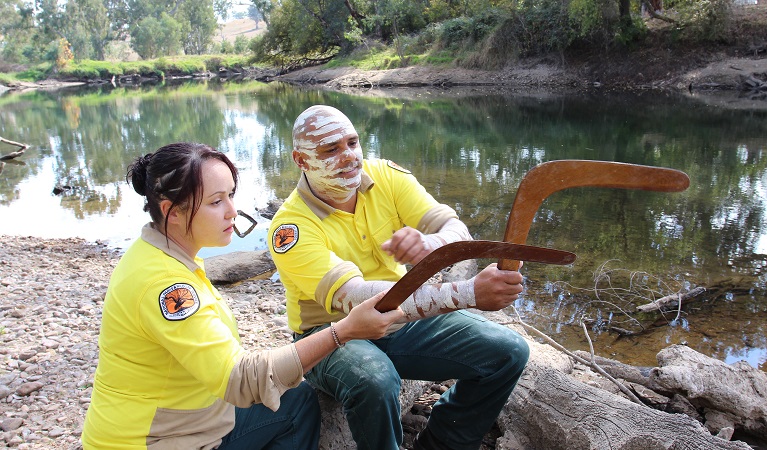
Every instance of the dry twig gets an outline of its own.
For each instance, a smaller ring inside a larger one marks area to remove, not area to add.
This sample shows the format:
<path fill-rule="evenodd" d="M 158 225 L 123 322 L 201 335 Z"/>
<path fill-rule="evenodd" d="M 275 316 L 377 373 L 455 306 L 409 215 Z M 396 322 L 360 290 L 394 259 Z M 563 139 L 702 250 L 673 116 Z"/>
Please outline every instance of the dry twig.
<path fill-rule="evenodd" d="M 550 337 L 522 320 L 521 316 L 516 309 L 512 306 L 519 322 L 524 328 L 534 333 L 545 340 L 548 344 L 561 351 L 582 364 L 590 367 L 615 384 L 631 401 L 644 406 L 644 405 L 631 391 L 609 374 L 602 369 L 596 362 L 592 361 L 590 362 L 576 355 L 558 343 Z M 507 325 L 515 322 L 508 322 L 506 323 L 501 323 L 501 325 Z M 592 346 L 592 360 L 594 354 Z"/>

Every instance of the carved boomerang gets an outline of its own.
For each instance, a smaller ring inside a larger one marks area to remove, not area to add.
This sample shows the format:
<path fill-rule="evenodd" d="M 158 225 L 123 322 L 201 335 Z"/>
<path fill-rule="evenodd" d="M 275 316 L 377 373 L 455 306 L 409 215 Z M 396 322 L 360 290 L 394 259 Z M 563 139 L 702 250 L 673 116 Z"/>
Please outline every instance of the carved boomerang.
<path fill-rule="evenodd" d="M 525 243 L 535 215 L 543 200 L 553 193 L 564 189 L 576 187 L 599 187 L 668 192 L 682 192 L 689 186 L 689 177 L 683 172 L 673 169 L 615 162 L 584 160 L 556 160 L 537 165 L 527 172 L 520 183 L 509 215 L 503 241 L 521 244 Z M 507 270 L 518 270 L 520 261 L 525 259 L 513 258 L 498 261 L 498 267 Z"/>
<path fill-rule="evenodd" d="M 432 276 L 440 270 L 454 263 L 468 259 L 489 258 L 513 258 L 526 261 L 563 265 L 569 264 L 575 261 L 576 257 L 574 253 L 558 250 L 497 241 L 473 240 L 475 241 L 460 241 L 445 245 L 435 250 L 410 269 L 384 296 L 375 307 L 380 311 L 384 312 L 397 308 L 410 295 Z"/>
<path fill-rule="evenodd" d="M 556 264 L 570 264 L 576 259 L 574 254 L 557 250 L 522 245 L 526 239 L 534 217 L 542 201 L 552 193 L 571 187 L 601 187 L 673 192 L 684 191 L 689 185 L 689 177 L 682 172 L 672 169 L 604 161 L 574 160 L 558 160 L 541 164 L 530 170 L 521 181 L 510 213 L 504 238 L 506 242 L 486 241 L 462 241 L 446 245 L 434 251 L 417 264 L 391 288 L 375 308 L 383 312 L 396 308 L 412 293 L 438 271 L 454 263 L 469 259 L 499 257 L 499 269 L 518 270 L 520 260 Z"/>

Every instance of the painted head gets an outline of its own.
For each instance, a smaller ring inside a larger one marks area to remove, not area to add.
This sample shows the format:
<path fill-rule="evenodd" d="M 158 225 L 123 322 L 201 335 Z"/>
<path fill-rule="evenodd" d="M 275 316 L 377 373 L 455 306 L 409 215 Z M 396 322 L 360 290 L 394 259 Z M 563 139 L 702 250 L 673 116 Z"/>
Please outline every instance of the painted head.
<path fill-rule="evenodd" d="M 126 178 L 136 192 L 145 197 L 144 211 L 148 211 L 155 226 L 170 237 L 177 228 L 188 247 L 198 250 L 202 246 L 215 246 L 226 245 L 231 239 L 231 228 L 237 213 L 231 200 L 237 187 L 238 173 L 236 168 L 226 155 L 205 144 L 181 142 L 164 146 L 153 152 L 138 158 L 129 165 Z"/>
<path fill-rule="evenodd" d="M 314 193 L 324 200 L 337 203 L 345 203 L 354 196 L 361 182 L 361 171 L 363 156 L 357 132 L 349 119 L 338 109 L 324 105 L 316 105 L 307 109 L 298 116 L 293 127 L 293 159 L 305 174 Z"/>

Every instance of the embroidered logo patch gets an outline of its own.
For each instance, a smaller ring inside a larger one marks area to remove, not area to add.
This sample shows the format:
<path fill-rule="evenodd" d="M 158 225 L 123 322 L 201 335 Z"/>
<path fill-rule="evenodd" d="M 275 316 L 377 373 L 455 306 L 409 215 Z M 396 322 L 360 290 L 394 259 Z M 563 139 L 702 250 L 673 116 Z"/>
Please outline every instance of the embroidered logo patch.
<path fill-rule="evenodd" d="M 408 170 L 402 167 L 394 162 L 389 160 L 387 163 L 388 166 L 394 169 L 402 172 L 407 174 L 411 174 L 411 171 Z"/>
<path fill-rule="evenodd" d="M 162 314 L 165 319 L 172 321 L 183 320 L 197 312 L 200 306 L 200 302 L 196 292 L 191 285 L 184 283 L 178 283 L 167 288 L 159 295 L 159 303 Z"/>
<path fill-rule="evenodd" d="M 273 231 L 272 244 L 275 252 L 280 253 L 284 253 L 291 249 L 298 241 L 299 234 L 298 227 L 293 224 L 283 224 Z"/>

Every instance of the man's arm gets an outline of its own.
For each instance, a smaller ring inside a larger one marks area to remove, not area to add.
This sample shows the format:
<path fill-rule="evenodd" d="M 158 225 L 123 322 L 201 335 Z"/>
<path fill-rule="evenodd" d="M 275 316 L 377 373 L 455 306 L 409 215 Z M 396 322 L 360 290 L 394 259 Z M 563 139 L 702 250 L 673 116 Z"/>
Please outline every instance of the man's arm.
<path fill-rule="evenodd" d="M 522 291 L 522 276 L 518 271 L 499 270 L 494 262 L 486 267 L 476 276 L 468 280 L 450 283 L 426 284 L 417 289 L 400 307 L 405 314 L 405 321 L 413 321 L 462 309 L 477 308 L 481 310 L 494 311 L 502 309 L 514 302 Z M 342 285 L 333 296 L 332 308 L 346 313 L 366 299 L 390 288 L 395 283 L 387 281 L 367 281 L 360 277 L 354 277 Z"/>
<path fill-rule="evenodd" d="M 395 232 L 390 239 L 382 244 L 382 248 L 398 262 L 404 264 L 416 264 L 433 251 L 440 247 L 453 242 L 468 240 L 472 240 L 472 236 L 464 223 L 458 219 L 450 218 L 440 228 L 438 232 L 431 234 L 423 234 L 419 230 L 409 227 L 405 227 Z"/>

